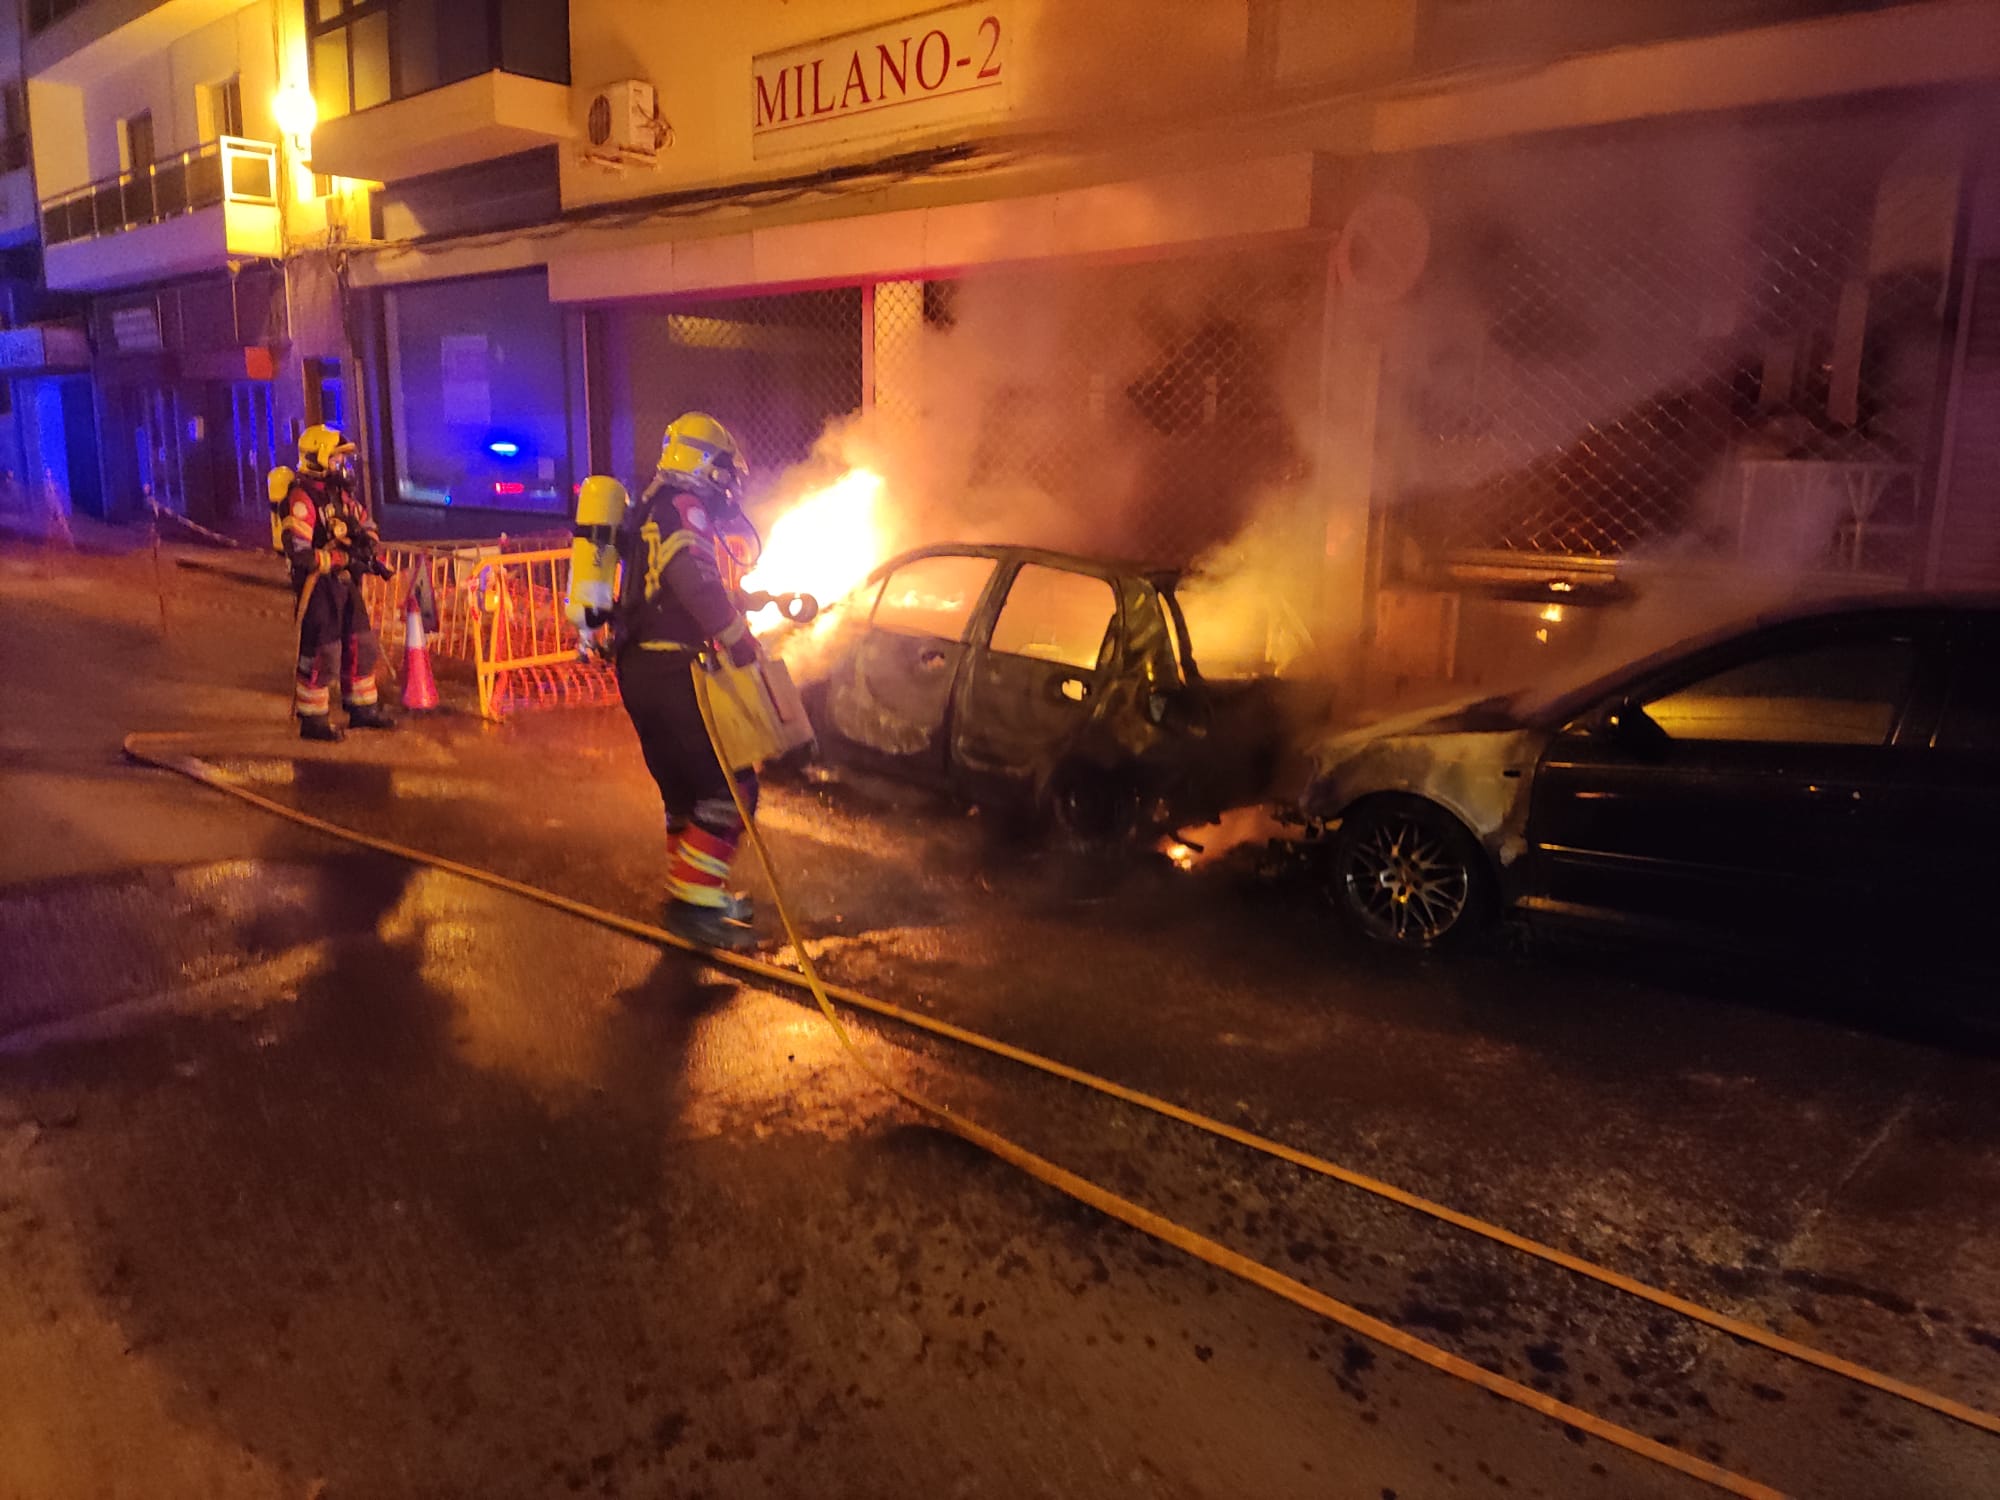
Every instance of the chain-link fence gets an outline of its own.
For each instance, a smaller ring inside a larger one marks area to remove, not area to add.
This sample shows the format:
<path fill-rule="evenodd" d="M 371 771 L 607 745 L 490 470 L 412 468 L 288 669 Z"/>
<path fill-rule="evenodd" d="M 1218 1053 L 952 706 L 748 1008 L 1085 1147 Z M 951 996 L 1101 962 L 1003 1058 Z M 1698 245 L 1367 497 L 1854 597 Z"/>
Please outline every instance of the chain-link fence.
<path fill-rule="evenodd" d="M 985 273 L 959 280 L 915 280 L 691 305 L 668 312 L 618 315 L 612 345 L 635 473 L 651 468 L 661 425 L 694 406 L 722 413 L 748 449 L 759 489 L 808 455 L 819 435 L 869 404 L 867 454 L 887 470 L 900 541 L 998 540 L 1176 564 L 1234 536 L 1263 494 L 1304 474 L 1308 447 L 1295 418 L 1312 404 L 1324 256 L 1305 249 L 1125 265 Z"/>
<path fill-rule="evenodd" d="M 883 284 L 876 291 L 876 400 L 883 416 L 902 422 L 927 450 L 928 501 L 962 534 L 1163 563 L 1184 563 L 1236 535 L 1264 496 L 1302 478 L 1311 447 L 1299 421 L 1315 399 L 1324 255 L 1300 248 L 1117 265 L 985 272 L 949 282 Z"/>
<path fill-rule="evenodd" d="M 755 477 L 773 474 L 805 458 L 828 422 L 860 408 L 863 397 L 864 350 L 861 288 L 843 288 L 696 303 L 663 312 L 626 312 L 612 315 L 610 349 L 615 410 L 628 431 L 614 436 L 614 451 L 631 453 L 631 472 L 642 476 L 654 469 L 663 427 L 681 412 L 698 409 L 720 414 L 746 448 Z"/>
<path fill-rule="evenodd" d="M 1958 192 L 1959 135 L 1948 116 L 1892 105 L 1751 122 L 1707 120 L 1440 154 L 1420 165 L 1433 223 L 1432 265 L 1394 340 L 1383 421 L 1398 483 L 1390 520 L 1406 576 L 1469 561 L 1601 565 L 1653 553 L 1754 560 L 1760 567 L 1904 577 L 1916 556 L 1920 477 L 1933 414 Z"/>

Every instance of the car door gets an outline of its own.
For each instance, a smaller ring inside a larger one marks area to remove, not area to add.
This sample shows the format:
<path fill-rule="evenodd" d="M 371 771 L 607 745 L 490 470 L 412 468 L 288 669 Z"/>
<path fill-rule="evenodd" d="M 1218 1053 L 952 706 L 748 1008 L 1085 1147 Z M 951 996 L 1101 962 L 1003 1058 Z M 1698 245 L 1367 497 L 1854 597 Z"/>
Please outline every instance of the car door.
<path fill-rule="evenodd" d="M 867 626 L 833 670 L 828 686 L 827 705 L 834 733 L 882 767 L 919 779 L 938 780 L 945 775 L 949 725 L 955 697 L 982 602 L 999 566 L 994 555 L 938 553 L 915 556 L 893 565 L 873 603 Z"/>
<path fill-rule="evenodd" d="M 968 775 L 1031 783 L 1061 759 L 1093 715 L 1116 666 L 1121 638 L 1118 594 L 1109 575 L 1032 561 L 1020 563 L 1012 574 L 986 640 L 975 642 L 952 738 L 954 761 Z"/>
<path fill-rule="evenodd" d="M 1901 855 L 1893 793 L 1919 747 L 1901 738 L 1907 714 L 1938 663 L 1936 632 L 1917 617 L 1872 613 L 1774 628 L 1670 667 L 1587 713 L 1554 736 L 1533 783 L 1529 833 L 1538 905 L 1702 928 L 1757 939 L 1784 933 L 1851 931 L 1855 921 L 1879 923 L 1884 914 L 1870 894 Z"/>
<path fill-rule="evenodd" d="M 1948 647 L 1948 670 L 1925 750 L 1913 758 L 1909 776 L 1895 789 L 1900 878 L 1895 884 L 1896 906 L 1913 956 L 1939 956 L 1952 961 L 1973 960 L 1980 968 L 2000 968 L 2000 948 L 1990 936 L 1996 895 L 2000 895 L 2000 730 L 2000 611 L 1963 611 L 1953 618 Z"/>

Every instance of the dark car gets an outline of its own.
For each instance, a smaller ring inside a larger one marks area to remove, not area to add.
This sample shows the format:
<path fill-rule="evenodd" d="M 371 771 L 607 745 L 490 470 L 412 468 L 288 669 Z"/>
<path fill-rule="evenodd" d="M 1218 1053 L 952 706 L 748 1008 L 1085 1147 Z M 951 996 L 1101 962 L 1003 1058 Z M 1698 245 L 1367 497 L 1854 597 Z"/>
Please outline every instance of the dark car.
<path fill-rule="evenodd" d="M 1330 833 L 1329 890 L 1339 911 L 1365 935 L 1396 946 L 1431 947 L 1462 937 L 1501 910 L 1706 937 L 1872 947 L 1957 960 L 1994 945 L 1989 932 L 2000 891 L 2000 600 L 1903 597 L 1797 607 L 1683 644 L 1565 691 L 1497 698 L 1336 737 L 1319 745 L 1302 812 Z"/>
<path fill-rule="evenodd" d="M 1201 673 L 1172 575 L 1029 548 L 943 544 L 909 552 L 882 566 L 845 602 L 827 654 L 801 672 L 808 708 L 827 756 L 923 783 L 974 801 L 1038 812 L 1077 838 L 1097 843 L 1211 820 L 1224 810 L 1268 795 L 1289 719 L 1320 690 L 1252 670 L 1212 679 Z"/>

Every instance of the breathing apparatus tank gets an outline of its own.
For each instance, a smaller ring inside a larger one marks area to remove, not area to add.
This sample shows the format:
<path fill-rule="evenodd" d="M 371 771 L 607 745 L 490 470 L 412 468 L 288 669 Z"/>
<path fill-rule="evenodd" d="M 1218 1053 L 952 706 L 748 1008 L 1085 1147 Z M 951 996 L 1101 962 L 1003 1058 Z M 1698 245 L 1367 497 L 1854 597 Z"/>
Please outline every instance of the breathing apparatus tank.
<path fill-rule="evenodd" d="M 618 559 L 615 537 L 631 502 L 627 490 L 619 481 L 606 475 L 589 475 L 579 488 L 565 615 L 577 629 L 579 654 L 586 655 L 599 648 L 602 630 L 613 614 L 616 598 Z"/>
<path fill-rule="evenodd" d="M 267 476 L 267 488 L 271 525 L 271 544 L 274 552 L 283 553 L 283 531 L 288 518 L 288 504 L 290 493 L 296 479 L 296 471 L 288 466 L 281 465 L 272 469 Z"/>

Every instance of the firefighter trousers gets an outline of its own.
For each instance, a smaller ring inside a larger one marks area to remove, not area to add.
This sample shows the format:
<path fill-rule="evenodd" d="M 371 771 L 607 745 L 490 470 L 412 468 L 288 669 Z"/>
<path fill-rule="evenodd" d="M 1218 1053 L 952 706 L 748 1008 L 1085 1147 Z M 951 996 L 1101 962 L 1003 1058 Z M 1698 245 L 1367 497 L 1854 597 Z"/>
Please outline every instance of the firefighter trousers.
<path fill-rule="evenodd" d="M 648 649 L 636 642 L 621 651 L 616 667 L 623 704 L 636 732 L 647 768 L 658 788 L 665 813 L 669 852 L 667 886 L 670 897 L 690 905 L 722 908 L 729 903 L 728 874 L 745 830 L 706 732 L 690 671 L 695 657 L 685 649 Z M 743 771 L 736 778 L 745 806 L 754 813 L 759 790 L 755 771 Z"/>
<path fill-rule="evenodd" d="M 379 645 L 359 585 L 346 573 L 317 574 L 300 619 L 295 686 L 295 711 L 302 716 L 326 716 L 330 711 L 332 685 L 338 678 L 343 704 L 350 709 L 375 705 L 379 699 L 375 673 Z M 310 575 L 295 579 L 295 592 L 303 592 Z"/>

